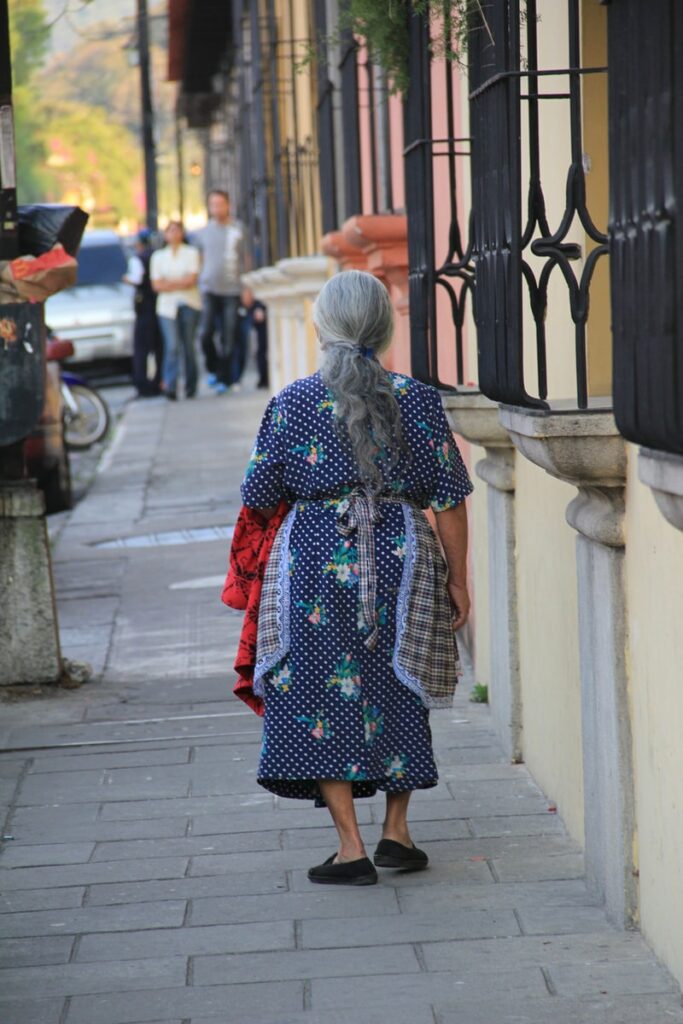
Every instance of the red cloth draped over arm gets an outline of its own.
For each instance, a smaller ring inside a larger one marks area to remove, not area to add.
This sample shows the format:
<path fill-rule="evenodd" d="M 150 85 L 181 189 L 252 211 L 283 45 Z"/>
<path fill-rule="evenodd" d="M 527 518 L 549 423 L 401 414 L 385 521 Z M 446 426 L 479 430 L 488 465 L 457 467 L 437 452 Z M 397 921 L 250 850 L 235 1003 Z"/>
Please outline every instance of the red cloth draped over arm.
<path fill-rule="evenodd" d="M 269 555 L 277 532 L 290 507 L 285 501 L 281 501 L 272 517 L 267 520 L 257 510 L 242 506 L 236 524 L 229 555 L 229 566 L 221 597 L 223 603 L 234 609 L 245 611 L 234 667 L 239 676 L 232 691 L 259 715 L 264 713 L 263 700 L 253 692 L 253 679 L 256 656 L 258 615 L 263 578 Z"/>

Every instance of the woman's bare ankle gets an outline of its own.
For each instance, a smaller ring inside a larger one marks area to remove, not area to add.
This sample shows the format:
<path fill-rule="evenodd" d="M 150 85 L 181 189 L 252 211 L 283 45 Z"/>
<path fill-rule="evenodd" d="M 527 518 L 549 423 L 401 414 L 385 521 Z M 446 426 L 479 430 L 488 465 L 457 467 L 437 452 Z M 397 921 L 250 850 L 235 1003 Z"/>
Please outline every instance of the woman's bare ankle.
<path fill-rule="evenodd" d="M 382 831 L 382 838 L 400 843 L 405 846 L 412 847 L 413 843 L 407 826 L 399 827 L 395 827 L 385 824 Z"/>

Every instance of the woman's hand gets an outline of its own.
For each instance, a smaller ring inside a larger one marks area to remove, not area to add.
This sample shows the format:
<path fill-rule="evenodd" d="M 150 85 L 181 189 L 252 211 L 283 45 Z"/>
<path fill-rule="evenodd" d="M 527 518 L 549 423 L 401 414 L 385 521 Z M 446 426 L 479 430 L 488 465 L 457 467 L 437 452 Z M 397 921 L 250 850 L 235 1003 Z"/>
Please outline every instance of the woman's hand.
<path fill-rule="evenodd" d="M 453 582 L 449 582 L 447 586 L 449 595 L 455 609 L 455 617 L 453 622 L 453 626 L 456 630 L 462 628 L 465 624 L 468 618 L 470 609 L 470 599 L 466 585 Z"/>

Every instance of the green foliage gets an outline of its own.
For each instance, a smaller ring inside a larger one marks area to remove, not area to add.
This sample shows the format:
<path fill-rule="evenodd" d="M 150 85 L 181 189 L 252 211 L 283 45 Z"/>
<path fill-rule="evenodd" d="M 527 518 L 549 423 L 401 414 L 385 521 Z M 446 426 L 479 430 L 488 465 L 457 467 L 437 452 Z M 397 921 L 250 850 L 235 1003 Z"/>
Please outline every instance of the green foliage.
<path fill-rule="evenodd" d="M 488 703 L 488 689 L 487 684 L 475 683 L 469 698 L 470 702 L 479 703 Z"/>
<path fill-rule="evenodd" d="M 430 18 L 431 51 L 434 55 L 464 66 L 467 50 L 467 43 L 473 16 L 481 22 L 484 31 L 491 33 L 480 0 L 411 0 L 349 0 L 341 14 L 338 29 L 327 39 L 327 43 L 338 41 L 340 30 L 346 29 L 365 40 L 373 58 L 386 72 L 391 92 L 405 93 L 409 86 L 408 66 L 409 44 L 409 18 L 424 14 Z M 308 63 L 318 55 L 312 47 L 300 62 L 300 66 Z"/>
<path fill-rule="evenodd" d="M 13 87 L 25 86 L 29 83 L 33 75 L 43 64 L 48 48 L 51 31 L 43 0 L 9 0 L 10 34 L 10 42 L 12 54 Z"/>
<path fill-rule="evenodd" d="M 105 119 L 101 110 L 86 103 L 59 102 L 45 106 L 45 113 L 52 152 L 52 170 L 60 198 L 66 198 L 94 211 L 102 221 L 115 225 L 120 218 L 137 216 L 135 189 L 141 187 L 142 155 L 135 139 L 125 126 Z"/>

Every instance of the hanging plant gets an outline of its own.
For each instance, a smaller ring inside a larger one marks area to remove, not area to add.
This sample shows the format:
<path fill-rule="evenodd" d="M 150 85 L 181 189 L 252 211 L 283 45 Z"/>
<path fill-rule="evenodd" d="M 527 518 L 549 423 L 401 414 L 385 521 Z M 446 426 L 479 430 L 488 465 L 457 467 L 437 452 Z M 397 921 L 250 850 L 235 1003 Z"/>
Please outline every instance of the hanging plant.
<path fill-rule="evenodd" d="M 365 40 L 372 54 L 372 59 L 385 71 L 391 93 L 405 92 L 409 84 L 408 66 L 409 44 L 409 17 L 425 15 L 430 19 L 431 50 L 434 56 L 465 66 L 468 39 L 473 18 L 477 18 L 486 32 L 492 38 L 481 0 L 387 0 L 348 0 L 340 14 L 339 24 L 335 32 L 323 40 L 320 49 L 324 52 L 331 45 L 338 44 L 342 30 L 347 30 Z M 313 47 L 299 64 L 307 64 L 314 58 L 320 60 L 322 55 Z"/>

